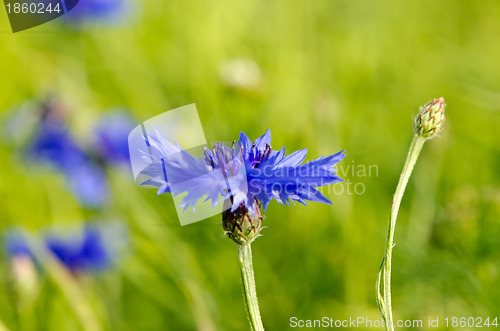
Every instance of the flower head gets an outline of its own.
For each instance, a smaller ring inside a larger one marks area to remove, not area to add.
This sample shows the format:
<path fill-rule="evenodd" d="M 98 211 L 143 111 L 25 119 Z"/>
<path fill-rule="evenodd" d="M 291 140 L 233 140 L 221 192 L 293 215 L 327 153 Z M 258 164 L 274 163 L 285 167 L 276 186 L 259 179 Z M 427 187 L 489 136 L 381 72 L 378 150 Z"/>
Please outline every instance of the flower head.
<path fill-rule="evenodd" d="M 424 138 L 429 139 L 436 135 L 441 129 L 443 125 L 445 118 L 445 108 L 446 106 L 444 98 L 440 97 L 442 98 L 435 99 L 429 102 L 421 108 L 415 119 L 414 124 L 414 130 L 417 135 Z"/>
<path fill-rule="evenodd" d="M 265 210 L 272 199 L 288 206 L 294 201 L 304 204 L 308 201 L 332 203 L 316 188 L 342 181 L 337 175 L 334 166 L 345 156 L 342 152 L 329 156 L 324 156 L 302 165 L 307 153 L 307 149 L 300 150 L 285 157 L 285 148 L 276 151 L 271 148 L 271 133 L 269 129 L 265 134 L 253 142 L 242 132 L 237 143 L 233 142 L 231 147 L 218 143 L 211 149 L 205 148 L 203 156 L 197 158 L 177 145 L 170 144 L 157 130 L 154 137 L 146 137 L 148 150 L 142 151 L 143 158 L 149 165 L 140 173 L 148 179 L 141 184 L 159 187 L 158 194 L 169 192 L 175 195 L 187 192 L 182 201 L 183 208 L 194 207 L 199 199 L 211 200 L 213 206 L 217 205 L 220 197 L 231 200 L 230 212 L 235 212 L 241 205 L 253 215 L 261 205 Z"/>

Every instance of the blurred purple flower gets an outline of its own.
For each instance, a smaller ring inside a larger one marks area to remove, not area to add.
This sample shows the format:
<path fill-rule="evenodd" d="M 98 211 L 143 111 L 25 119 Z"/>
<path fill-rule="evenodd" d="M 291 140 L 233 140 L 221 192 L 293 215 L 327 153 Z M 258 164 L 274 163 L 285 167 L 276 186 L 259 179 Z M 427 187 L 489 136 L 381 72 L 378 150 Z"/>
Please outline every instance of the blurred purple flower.
<path fill-rule="evenodd" d="M 156 130 L 156 137 L 147 137 L 148 150 L 142 151 L 143 160 L 150 164 L 140 173 L 148 179 L 140 185 L 152 185 L 158 187 L 158 194 L 170 192 L 175 196 L 187 191 L 182 201 L 181 208 L 194 207 L 199 200 L 205 197 L 205 201 L 212 200 L 212 207 L 217 204 L 220 196 L 231 201 L 232 205 L 231 212 L 243 205 L 252 215 L 258 207 L 256 200 L 266 209 L 270 201 L 274 199 L 280 203 L 289 206 L 291 201 L 296 201 L 305 205 L 307 200 L 331 204 L 330 200 L 317 190 L 318 187 L 344 181 L 337 176 L 334 166 L 345 157 L 342 151 L 334 155 L 324 156 L 302 165 L 307 153 L 307 149 L 297 151 L 285 157 L 285 148 L 275 152 L 271 147 L 271 133 L 268 129 L 265 134 L 253 142 L 242 132 L 238 142 L 230 148 L 218 142 L 211 151 L 205 147 L 205 156 L 198 159 L 179 147 L 170 143 Z"/>
<path fill-rule="evenodd" d="M 111 266 L 112 258 L 105 246 L 105 240 L 100 233 L 98 228 L 94 226 L 86 225 L 81 233 L 77 236 L 62 237 L 56 233 L 50 233 L 45 238 L 45 242 L 49 250 L 70 270 L 74 272 L 77 271 L 102 270 Z"/>
<path fill-rule="evenodd" d="M 133 7 L 132 3 L 128 0 L 80 0 L 76 6 L 65 15 L 65 19 L 70 22 L 78 24 L 85 22 L 98 22 L 117 23 L 125 21 L 124 18 L 129 16 L 132 11 Z"/>
<path fill-rule="evenodd" d="M 106 202 L 109 194 L 104 170 L 94 162 L 88 154 L 76 141 L 66 126 L 61 116 L 55 109 L 53 105 L 47 104 L 41 119 L 37 130 L 32 138 L 27 150 L 28 154 L 28 160 L 35 162 L 40 162 L 50 165 L 65 175 L 70 190 L 84 207 L 97 208 Z"/>
<path fill-rule="evenodd" d="M 82 205 L 82 206 L 90 208 L 98 208 L 104 205 L 109 200 L 109 191 L 108 184 L 105 172 L 99 165 L 89 161 L 88 161 L 81 164 L 70 171 L 65 172 L 66 177 L 70 189 Z"/>
<path fill-rule="evenodd" d="M 42 117 L 37 130 L 32 138 L 32 142 L 28 149 L 29 156 L 37 160 L 46 162 L 51 164 L 59 170 L 63 172 L 69 172 L 77 165 L 87 161 L 87 157 L 82 149 L 76 142 L 61 119 L 51 116 L 52 111 L 48 110 Z"/>
<path fill-rule="evenodd" d="M 114 165 L 129 164 L 129 160 L 128 135 L 137 124 L 125 111 L 116 111 L 104 115 L 95 128 L 95 140 L 94 144 L 96 151 L 101 158 Z"/>
<path fill-rule="evenodd" d="M 9 257 L 25 255 L 23 256 L 29 256 L 32 258 L 34 258 L 29 247 L 24 234 L 22 230 L 18 229 L 9 229 L 4 236 L 4 246 L 5 252 Z"/>
<path fill-rule="evenodd" d="M 108 183 L 105 170 L 105 166 L 129 166 L 128 133 L 136 124 L 132 118 L 124 111 L 117 111 L 105 114 L 94 127 L 89 145 L 81 145 L 76 139 L 66 124 L 67 111 L 54 99 L 49 98 L 46 102 L 33 102 L 24 104 L 5 121 L 5 129 L 12 136 L 19 132 L 23 132 L 22 136 L 8 142 L 25 151 L 25 158 L 28 164 L 47 164 L 64 175 L 69 189 L 83 207 L 90 208 L 99 208 L 108 201 L 109 195 Z"/>
<path fill-rule="evenodd" d="M 99 271 L 108 269 L 112 266 L 118 255 L 118 251 L 126 239 L 126 234 L 122 225 L 97 225 L 87 224 L 77 231 L 66 232 L 64 233 L 53 229 L 41 236 L 41 239 L 46 249 L 50 252 L 69 270 L 74 273 L 83 272 Z M 4 246 L 6 254 L 12 259 L 19 256 L 28 256 L 35 261 L 37 260 L 30 247 L 28 234 L 21 230 L 17 229 L 8 231 L 4 236 Z"/>

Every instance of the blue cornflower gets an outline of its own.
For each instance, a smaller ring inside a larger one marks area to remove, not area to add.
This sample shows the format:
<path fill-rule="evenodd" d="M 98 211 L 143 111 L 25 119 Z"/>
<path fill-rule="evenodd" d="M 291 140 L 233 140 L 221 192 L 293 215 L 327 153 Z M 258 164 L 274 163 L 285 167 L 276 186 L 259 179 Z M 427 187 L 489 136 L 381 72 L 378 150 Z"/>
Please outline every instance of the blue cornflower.
<path fill-rule="evenodd" d="M 86 224 L 80 230 L 62 234 L 64 233 L 53 229 L 46 233 L 40 236 L 42 243 L 48 251 L 54 255 L 66 268 L 72 272 L 82 272 L 99 271 L 107 269 L 111 267 L 116 259 L 118 249 L 123 243 L 125 236 L 123 228 L 101 226 Z M 14 258 L 20 256 L 28 256 L 36 261 L 36 258 L 29 243 L 29 238 L 26 232 L 19 230 L 9 230 L 4 237 L 4 243 L 5 251 L 10 258 Z"/>
<path fill-rule="evenodd" d="M 263 330 L 257 299 L 252 262 L 251 243 L 261 234 L 262 226 L 261 206 L 265 211 L 272 199 L 286 206 L 295 201 L 305 205 L 308 200 L 332 204 L 317 188 L 342 181 L 337 175 L 334 166 L 345 157 L 342 151 L 333 155 L 320 157 L 310 162 L 304 163 L 308 149 L 303 149 L 286 156 L 284 147 L 280 150 L 272 150 L 271 145 L 271 134 L 270 130 L 253 142 L 244 133 L 240 133 L 238 142 L 233 142 L 231 148 L 218 142 L 211 150 L 206 147 L 202 156 L 196 157 L 180 147 L 177 142 L 173 144 L 166 139 L 154 128 L 154 135 L 146 134 L 146 125 L 141 125 L 145 143 L 138 148 L 141 160 L 134 156 L 131 161 L 135 165 L 140 165 L 142 169 L 135 178 L 141 185 L 156 186 L 159 194 L 170 192 L 174 197 L 183 193 L 181 207 L 194 209 L 200 200 L 211 200 L 213 209 L 222 198 L 225 202 L 222 211 L 222 225 L 225 235 L 238 245 L 238 255 L 246 305 L 247 306 L 252 329 Z M 138 144 L 134 140 L 137 135 L 133 131 L 130 147 L 135 149 Z"/>
<path fill-rule="evenodd" d="M 217 143 L 212 150 L 205 148 L 204 157 L 196 158 L 178 146 L 170 143 L 156 130 L 155 135 L 146 138 L 148 149 L 141 152 L 143 160 L 150 164 L 140 173 L 148 179 L 141 184 L 159 187 L 158 194 L 169 192 L 175 196 L 185 192 L 181 206 L 185 208 L 194 207 L 200 199 L 211 200 L 213 206 L 217 205 L 220 196 L 231 201 L 231 212 L 235 212 L 238 208 L 243 208 L 253 215 L 259 212 L 260 205 L 266 210 L 270 201 L 274 199 L 280 203 L 289 206 L 292 200 L 306 205 L 306 201 L 315 201 L 330 204 L 332 203 L 316 188 L 342 181 L 337 175 L 334 166 L 346 156 L 342 152 L 329 156 L 324 156 L 302 165 L 307 153 L 306 148 L 285 156 L 285 147 L 278 151 L 271 150 L 271 133 L 269 129 L 265 134 L 252 143 L 245 133 L 240 133 L 239 141 L 230 147 Z"/>

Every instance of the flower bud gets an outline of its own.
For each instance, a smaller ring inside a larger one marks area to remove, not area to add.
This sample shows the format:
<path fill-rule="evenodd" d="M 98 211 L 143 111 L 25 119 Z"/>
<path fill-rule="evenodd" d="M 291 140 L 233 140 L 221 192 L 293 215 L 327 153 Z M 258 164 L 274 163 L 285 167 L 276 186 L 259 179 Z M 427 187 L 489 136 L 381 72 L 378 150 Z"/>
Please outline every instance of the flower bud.
<path fill-rule="evenodd" d="M 436 99 L 431 101 L 422 107 L 421 108 L 414 121 L 414 133 L 423 138 L 427 139 L 431 138 L 437 134 L 442 127 L 445 119 L 445 114 L 444 114 L 446 105 L 443 97 Z"/>
<path fill-rule="evenodd" d="M 262 228 L 262 218 L 260 209 L 256 202 L 255 215 L 252 215 L 244 205 L 245 204 L 240 205 L 235 211 L 231 212 L 231 207 L 222 213 L 222 223 L 225 234 L 232 240 L 239 245 L 249 244 L 258 237 Z M 230 200 L 226 200 L 230 203 Z"/>

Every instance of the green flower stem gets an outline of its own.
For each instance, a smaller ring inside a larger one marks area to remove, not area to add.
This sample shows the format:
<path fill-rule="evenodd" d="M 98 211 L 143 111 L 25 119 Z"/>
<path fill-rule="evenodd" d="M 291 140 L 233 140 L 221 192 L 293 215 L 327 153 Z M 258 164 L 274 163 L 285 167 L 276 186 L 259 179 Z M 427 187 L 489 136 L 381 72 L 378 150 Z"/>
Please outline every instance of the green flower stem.
<path fill-rule="evenodd" d="M 387 239 L 385 249 L 385 254 L 381 264 L 376 285 L 378 306 L 386 325 L 386 330 L 394 331 L 393 323 L 391 299 L 391 270 L 392 252 L 394 245 L 394 237 L 396 222 L 400 205 L 409 179 L 426 139 L 419 136 L 415 135 L 411 144 L 393 199 L 390 218 L 388 226 Z"/>
<path fill-rule="evenodd" d="M 244 299 L 252 331 L 263 331 L 264 329 L 261 319 L 256 290 L 253 267 L 251 246 L 250 242 L 245 244 L 238 245 L 238 255 L 240 267 L 242 283 L 243 283 Z"/>

